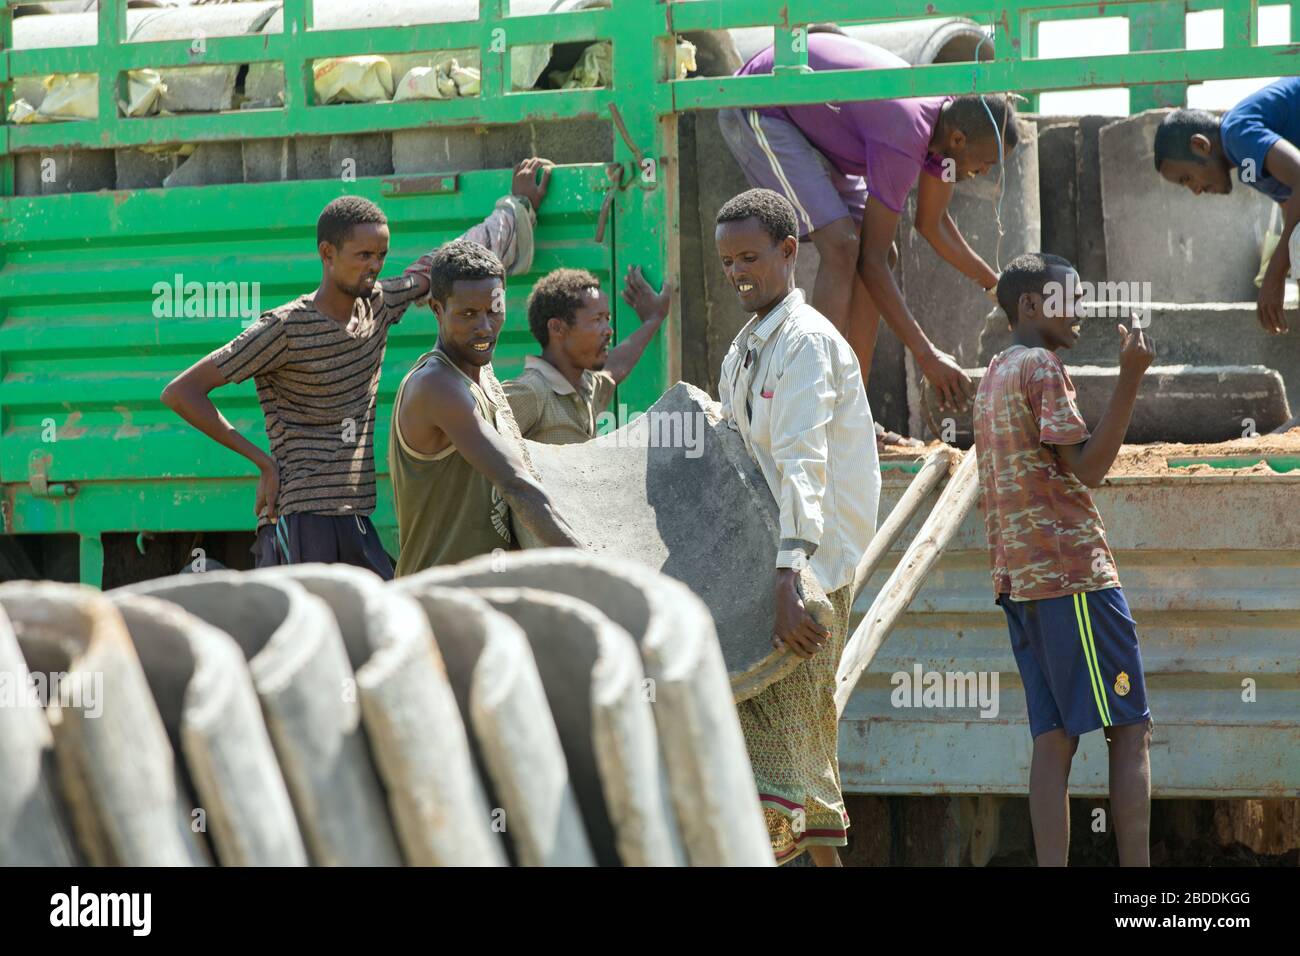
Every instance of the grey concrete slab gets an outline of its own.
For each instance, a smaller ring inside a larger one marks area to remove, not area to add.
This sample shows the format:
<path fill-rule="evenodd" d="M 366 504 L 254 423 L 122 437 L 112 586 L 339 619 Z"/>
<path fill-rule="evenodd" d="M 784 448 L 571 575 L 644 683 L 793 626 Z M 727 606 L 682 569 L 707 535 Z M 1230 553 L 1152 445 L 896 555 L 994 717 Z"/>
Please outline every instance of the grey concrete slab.
<path fill-rule="evenodd" d="M 400 582 L 399 587 L 532 587 L 576 597 L 595 606 L 636 639 L 647 677 L 655 682 L 654 715 L 683 840 L 692 865 L 716 866 L 727 865 L 770 866 L 774 864 L 722 653 L 707 606 L 686 585 L 630 560 L 567 549 L 550 548 L 479 557 L 458 565 L 431 569 Z"/>
<path fill-rule="evenodd" d="M 169 601 L 232 636 L 244 651 L 313 864 L 322 865 L 392 865 L 402 861 L 377 772 L 365 738 L 357 695 L 349 692 L 354 679 L 342 638 L 327 605 L 294 581 L 246 575 L 231 571 L 214 571 L 145 581 L 113 592 L 149 595 Z"/>
<path fill-rule="evenodd" d="M 199 143 L 193 153 L 177 166 L 162 182 L 165 187 L 225 184 L 243 182 L 243 154 L 240 142 L 223 142 L 219 143 Z"/>
<path fill-rule="evenodd" d="M 309 859 L 242 651 L 230 636 L 166 601 L 142 596 L 113 593 L 109 594 L 124 621 L 174 750 L 182 755 L 206 833 L 210 833 L 218 861 L 225 866 L 306 866 Z"/>
<path fill-rule="evenodd" d="M 293 141 L 286 139 L 260 139 L 242 141 L 243 178 L 245 182 L 271 182 L 292 180 L 298 178 L 296 161 L 296 153 Z"/>
<path fill-rule="evenodd" d="M 556 727 L 527 637 L 516 623 L 468 591 L 432 586 L 414 577 L 393 584 L 392 589 L 415 598 L 428 618 L 465 723 L 469 726 L 475 756 L 489 785 L 494 831 L 504 835 L 513 861 L 529 866 L 587 866 L 595 861 Z"/>
<path fill-rule="evenodd" d="M 0 772 L 0 866 L 71 866 L 80 863 L 70 824 L 59 801 L 58 779 L 54 769 L 53 737 L 39 700 L 23 693 L 31 685 L 28 670 L 10 620 L 0 606 L 0 681 L 4 681 L 5 706 L 0 706 Z"/>
<path fill-rule="evenodd" d="M 1000 185 L 995 172 L 956 184 L 948 210 L 970 246 L 998 271 L 1019 254 L 1041 249 L 1038 143 L 1035 125 L 1022 121 L 1020 144 L 1006 161 L 1004 182 Z M 912 191 L 901 217 L 898 240 L 901 287 L 910 311 L 937 347 L 952 354 L 963 367 L 976 363 L 980 326 L 970 318 L 986 314 L 990 303 L 980 286 L 953 270 L 911 226 L 916 212 L 916 191 Z M 886 327 L 878 333 L 881 340 L 893 335 Z M 998 228 L 999 190 L 1002 237 Z"/>
<path fill-rule="evenodd" d="M 1271 213 L 1269 200 L 1244 184 L 1236 183 L 1229 196 L 1198 196 L 1164 181 L 1155 170 L 1153 160 L 1153 132 L 1169 110 L 1151 110 L 1105 126 L 1100 133 L 1101 178 L 1109 281 L 1151 282 L 1153 300 L 1171 302 L 1242 301 L 1254 298 L 1253 280 L 1259 268 L 1261 244 Z"/>
<path fill-rule="evenodd" d="M 448 129 L 396 131 L 392 133 L 392 161 L 394 173 L 401 175 L 458 172 L 485 168 L 484 145 L 486 134 L 469 127 Z"/>
<path fill-rule="evenodd" d="M 590 604 L 569 596 L 535 589 L 485 588 L 474 592 L 519 624 L 530 641 L 598 865 L 666 866 L 685 865 L 686 857 L 674 817 L 666 772 L 661 764 L 652 710 L 654 683 L 645 679 L 639 652 L 631 636 Z"/>
<path fill-rule="evenodd" d="M 392 150 L 392 138 L 390 133 L 380 133 L 350 136 L 336 136 L 330 138 L 330 166 L 342 175 L 347 174 L 355 177 L 388 175 L 393 173 Z"/>
<path fill-rule="evenodd" d="M 29 672 L 59 677 L 49 680 L 51 725 L 63 799 L 68 803 L 78 843 L 91 865 L 158 866 L 192 866 L 209 864 L 206 847 L 190 826 L 192 804 L 177 776 L 175 756 L 122 617 L 112 603 L 96 590 L 82 585 L 19 581 L 0 585 L 0 605 L 11 621 Z"/>
<path fill-rule="evenodd" d="M 1041 128 L 1039 136 L 1039 189 L 1041 216 L 1041 251 L 1061 256 L 1073 263 L 1078 262 L 1078 178 L 1077 169 L 1080 134 L 1077 124 L 1063 124 Z"/>
<path fill-rule="evenodd" d="M 492 831 L 490 808 L 470 752 L 465 726 L 425 614 L 412 598 L 383 587 L 382 579 L 367 570 L 346 565 L 304 564 L 258 570 L 251 575 L 292 579 L 328 604 L 339 628 L 355 675 L 367 736 L 388 795 L 389 805 L 406 860 L 413 865 L 485 866 L 506 863 L 503 844 Z"/>
<path fill-rule="evenodd" d="M 1205 443 L 1241 438 L 1248 426 L 1263 434 L 1291 418 L 1285 388 L 1278 371 L 1260 366 L 1219 366 L 1155 365 L 1148 369 L 1139 390 L 1138 398 L 1125 440 L 1133 445 L 1161 441 Z M 1117 380 L 1118 368 L 1067 364 L 1067 370 L 1075 386 L 1080 413 L 1094 429 L 1107 408 Z M 973 443 L 969 410 L 963 415 L 952 415 L 955 434 L 953 444 L 965 448 Z M 927 390 L 924 405 L 938 422 L 932 391 Z M 977 387 L 985 369 L 967 369 Z"/>
<path fill-rule="evenodd" d="M 41 195 L 47 195 L 115 189 L 116 174 L 113 150 L 72 150 L 39 153 L 42 163 L 40 181 Z M 49 167 L 44 162 L 48 159 L 53 160 L 53 176 L 44 174 Z"/>
<path fill-rule="evenodd" d="M 1077 118 L 1080 135 L 1077 159 L 1078 213 L 1078 261 L 1076 265 L 1081 275 L 1096 281 L 1108 277 L 1108 259 L 1102 191 L 1100 150 L 1100 134 L 1102 129 L 1118 120 L 1115 116 L 1086 116 Z"/>
<path fill-rule="evenodd" d="M 779 510 L 760 470 L 747 453 L 738 433 L 720 420 L 720 407 L 695 387 L 680 382 L 663 395 L 644 415 L 619 429 L 585 443 L 561 446 L 526 443 L 531 460 L 552 500 L 582 540 L 598 554 L 630 558 L 685 583 L 702 598 L 712 615 L 737 698 L 745 699 L 789 673 L 799 661 L 788 649 L 773 650 L 770 639 L 775 623 L 775 601 L 771 585 L 775 557 L 779 547 Z M 824 621 L 830 620 L 830 605 L 810 570 L 801 579 L 810 611 Z M 526 527 L 516 527 L 516 538 L 527 548 L 538 545 Z"/>
<path fill-rule="evenodd" d="M 135 148 L 115 150 L 116 189 L 132 189 L 161 188 L 168 176 L 174 173 L 182 159 L 178 153 L 168 152 L 151 152 Z"/>

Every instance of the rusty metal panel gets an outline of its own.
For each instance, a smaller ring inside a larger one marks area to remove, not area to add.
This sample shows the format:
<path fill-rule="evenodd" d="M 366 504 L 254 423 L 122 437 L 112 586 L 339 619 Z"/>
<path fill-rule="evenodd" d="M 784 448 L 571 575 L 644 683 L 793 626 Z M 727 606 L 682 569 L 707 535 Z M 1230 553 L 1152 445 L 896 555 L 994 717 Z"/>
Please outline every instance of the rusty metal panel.
<path fill-rule="evenodd" d="M 1116 477 L 1094 492 L 1139 632 L 1154 727 L 1151 752 L 1154 797 L 1291 797 L 1300 795 L 1300 521 L 1295 520 L 1300 475 L 1258 476 Z M 847 707 L 840 728 L 841 773 L 845 792 L 884 794 L 1027 794 L 1031 744 L 1023 693 L 1001 608 L 993 603 L 982 509 L 971 513 L 933 574 L 860 682 Z M 996 716 L 980 717 L 980 707 L 896 707 L 890 695 L 902 696 L 900 672 L 915 678 L 918 665 L 922 674 L 984 672 L 988 692 L 997 677 Z M 1071 794 L 1101 796 L 1108 792 L 1107 750 L 1102 734 L 1083 736 L 1071 776 Z M 924 519 L 924 512 L 910 526 L 856 604 L 855 615 L 864 613 Z M 881 505 L 882 515 L 898 500 L 909 479 L 887 471 Z"/>

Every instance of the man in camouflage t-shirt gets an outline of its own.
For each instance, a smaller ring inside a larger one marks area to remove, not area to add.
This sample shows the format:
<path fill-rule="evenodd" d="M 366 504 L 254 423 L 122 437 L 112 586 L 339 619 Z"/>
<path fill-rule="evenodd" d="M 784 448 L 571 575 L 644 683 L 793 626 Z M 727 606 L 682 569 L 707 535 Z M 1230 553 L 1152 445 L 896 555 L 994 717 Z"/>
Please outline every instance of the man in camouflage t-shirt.
<path fill-rule="evenodd" d="M 1143 331 L 1118 326 L 1122 341 L 1118 381 L 1107 411 L 1091 435 L 1076 405 L 1074 388 L 1056 350 L 1071 347 L 1079 339 L 1078 278 L 1068 261 L 1052 255 L 1028 254 L 1016 258 L 998 278 L 998 299 L 1014 330 L 1013 345 L 993 358 L 980 384 L 974 406 L 975 437 L 996 601 L 1004 610 L 1025 694 L 1033 745 L 1030 785 L 1030 810 L 1039 865 L 1065 865 L 1068 857 L 1068 776 L 1079 735 L 1103 727 L 1111 753 L 1111 797 L 1121 865 L 1149 865 L 1150 780 L 1148 756 L 1150 718 L 1135 623 L 1129 611 L 1099 513 L 1088 489 L 1101 484 L 1123 441 L 1144 373 L 1155 354 Z"/>

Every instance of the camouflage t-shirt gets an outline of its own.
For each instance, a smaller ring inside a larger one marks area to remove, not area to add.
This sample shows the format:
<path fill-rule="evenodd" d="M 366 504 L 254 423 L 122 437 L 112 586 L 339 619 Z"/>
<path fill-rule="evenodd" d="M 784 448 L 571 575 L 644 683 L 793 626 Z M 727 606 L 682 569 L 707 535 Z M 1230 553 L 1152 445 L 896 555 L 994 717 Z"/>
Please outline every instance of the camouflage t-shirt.
<path fill-rule="evenodd" d="M 1038 600 L 1121 585 L 1101 520 L 1088 488 L 1063 466 L 1051 445 L 1081 444 L 1090 434 L 1075 402 L 1075 390 L 1060 359 L 1050 350 L 1014 345 L 993 358 L 982 380 L 974 404 L 975 435 L 981 488 L 986 519 L 995 594 L 1009 593 L 1014 601 Z"/>

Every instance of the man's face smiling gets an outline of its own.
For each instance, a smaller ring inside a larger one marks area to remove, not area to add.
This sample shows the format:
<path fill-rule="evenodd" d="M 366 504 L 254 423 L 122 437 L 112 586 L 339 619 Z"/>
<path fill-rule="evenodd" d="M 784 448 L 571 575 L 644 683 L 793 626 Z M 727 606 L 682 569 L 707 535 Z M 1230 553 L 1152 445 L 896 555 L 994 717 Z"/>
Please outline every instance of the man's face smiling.
<path fill-rule="evenodd" d="M 1037 309 L 1031 317 L 1046 347 L 1053 351 L 1059 348 L 1070 348 L 1079 340 L 1084 311 L 1083 301 L 1084 291 L 1078 275 L 1074 270 L 1055 265 L 1049 271 L 1050 278 Z"/>
<path fill-rule="evenodd" d="M 748 311 L 764 315 L 789 294 L 798 242 L 791 236 L 776 243 L 757 218 L 751 218 L 718 224 L 715 233 L 715 241 L 725 275 L 736 291 L 743 307 Z"/>
<path fill-rule="evenodd" d="M 499 278 L 456 280 L 444 304 L 435 300 L 432 304 L 439 321 L 439 342 L 452 359 L 466 365 L 482 367 L 491 362 L 500 331 L 505 321 L 503 285 Z"/>

